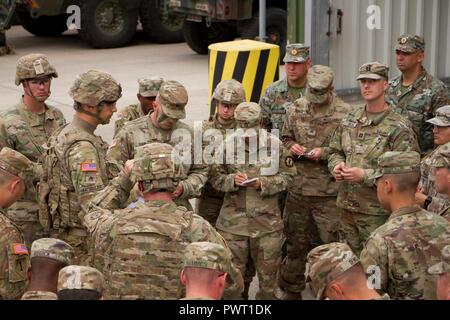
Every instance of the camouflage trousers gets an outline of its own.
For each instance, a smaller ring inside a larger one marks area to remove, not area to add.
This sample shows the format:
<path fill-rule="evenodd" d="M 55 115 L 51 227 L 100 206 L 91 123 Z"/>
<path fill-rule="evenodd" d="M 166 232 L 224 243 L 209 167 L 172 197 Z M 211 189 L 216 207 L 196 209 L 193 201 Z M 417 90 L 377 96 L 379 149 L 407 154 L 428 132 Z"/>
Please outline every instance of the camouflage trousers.
<path fill-rule="evenodd" d="M 278 284 L 280 288 L 287 292 L 299 294 L 305 289 L 305 274 L 306 257 L 309 251 L 315 247 L 324 243 L 336 242 L 338 238 L 337 229 L 339 218 L 339 211 L 336 205 L 336 197 L 318 197 L 302 196 L 289 192 L 286 203 L 283 217 L 284 225 L 284 234 L 286 238 L 286 248 L 287 254 L 280 267 L 278 278 Z"/>
<path fill-rule="evenodd" d="M 348 244 L 356 255 L 359 256 L 363 248 L 365 242 L 373 231 L 374 231 L 388 220 L 388 215 L 370 215 L 352 212 L 342 208 L 340 208 L 341 213 L 341 217 L 339 229 L 339 240 Z"/>
<path fill-rule="evenodd" d="M 32 248 L 31 247 L 32 242 L 38 239 L 43 238 L 48 236 L 48 233 L 44 231 L 43 227 L 38 220 L 38 209 L 37 204 L 28 202 L 17 202 L 7 209 L 7 216 L 18 226 L 22 233 L 26 244 L 28 248 Z"/>
<path fill-rule="evenodd" d="M 276 276 L 281 260 L 281 251 L 283 240 L 282 231 L 276 231 L 257 238 L 235 235 L 219 230 L 219 232 L 227 242 L 230 249 L 233 255 L 232 262 L 240 271 L 242 275 L 246 275 L 247 264 L 249 259 L 253 260 L 254 265 L 258 276 L 259 284 L 259 289 L 256 295 L 256 300 L 272 300 L 275 298 L 273 294 L 276 284 Z"/>
<path fill-rule="evenodd" d="M 52 230 L 51 232 L 51 236 L 64 241 L 73 247 L 74 251 L 74 257 L 72 261 L 72 265 L 81 265 L 90 266 L 91 258 L 89 252 L 89 238 L 87 233 L 84 229 L 78 228 L 64 228 L 66 229 Z"/>

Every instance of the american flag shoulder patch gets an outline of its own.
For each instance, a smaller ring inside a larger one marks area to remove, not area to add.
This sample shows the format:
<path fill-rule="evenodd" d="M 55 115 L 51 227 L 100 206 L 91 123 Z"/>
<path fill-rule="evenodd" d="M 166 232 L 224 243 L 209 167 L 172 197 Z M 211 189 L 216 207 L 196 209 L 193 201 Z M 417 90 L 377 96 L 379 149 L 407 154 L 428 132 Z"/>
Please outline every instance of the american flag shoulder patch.
<path fill-rule="evenodd" d="M 97 172 L 97 167 L 96 163 L 90 162 L 83 162 L 81 165 L 81 171 L 84 172 Z"/>
<path fill-rule="evenodd" d="M 28 254 L 28 250 L 25 244 L 19 244 L 15 243 L 11 245 L 12 253 L 17 255 L 21 255 Z"/>

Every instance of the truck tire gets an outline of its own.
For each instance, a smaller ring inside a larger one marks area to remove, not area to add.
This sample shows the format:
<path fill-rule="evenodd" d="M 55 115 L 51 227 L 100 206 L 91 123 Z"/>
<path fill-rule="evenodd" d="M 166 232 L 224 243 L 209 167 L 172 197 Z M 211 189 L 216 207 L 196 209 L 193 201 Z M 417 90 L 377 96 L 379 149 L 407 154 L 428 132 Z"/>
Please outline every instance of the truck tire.
<path fill-rule="evenodd" d="M 138 17 L 138 10 L 128 10 L 121 5 L 119 0 L 91 0 L 83 2 L 81 12 L 81 28 L 79 31 L 81 38 L 86 41 L 94 48 L 111 48 L 124 46 L 130 42 L 136 32 Z"/>
<path fill-rule="evenodd" d="M 140 19 L 144 32 L 149 38 L 158 43 L 169 43 L 182 42 L 184 41 L 182 27 L 183 29 L 184 15 L 168 14 L 160 9 L 159 0 L 148 0 L 146 1 L 142 1 L 139 13 Z"/>
<path fill-rule="evenodd" d="M 32 34 L 39 37 L 54 37 L 60 35 L 67 30 L 67 20 L 70 16 L 67 14 L 62 14 L 54 16 L 41 16 L 37 18 L 31 17 L 29 13 L 21 11 L 23 12 L 17 12 L 17 16 L 19 21 L 23 28 Z"/>
<path fill-rule="evenodd" d="M 210 27 L 207 27 L 205 23 L 192 22 L 185 20 L 183 30 L 184 38 L 187 43 L 192 50 L 199 54 L 207 54 L 209 45 L 214 43 L 234 40 L 236 37 L 236 31 L 235 27 L 231 26 L 226 23 L 212 23 Z"/>
<path fill-rule="evenodd" d="M 283 58 L 285 54 L 285 49 L 287 42 L 287 12 L 280 8 L 271 7 L 267 8 L 266 17 L 266 35 L 268 38 L 266 42 L 276 44 L 280 46 L 280 59 L 284 59 Z M 241 37 L 244 39 L 255 39 L 259 34 L 259 14 L 256 14 L 252 19 L 243 25 Z"/>

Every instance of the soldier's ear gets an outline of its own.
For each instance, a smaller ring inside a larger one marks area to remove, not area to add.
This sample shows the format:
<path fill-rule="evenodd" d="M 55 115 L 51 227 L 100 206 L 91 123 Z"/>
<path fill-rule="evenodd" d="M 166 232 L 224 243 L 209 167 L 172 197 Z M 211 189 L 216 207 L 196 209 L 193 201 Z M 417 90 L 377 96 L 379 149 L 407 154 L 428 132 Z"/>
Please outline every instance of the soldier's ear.
<path fill-rule="evenodd" d="M 186 276 L 184 270 L 185 269 L 183 269 L 180 274 L 180 279 L 183 286 L 186 286 Z"/>
<path fill-rule="evenodd" d="M 418 62 L 422 64 L 424 62 L 425 58 L 425 53 L 422 51 L 421 50 L 418 54 Z"/>

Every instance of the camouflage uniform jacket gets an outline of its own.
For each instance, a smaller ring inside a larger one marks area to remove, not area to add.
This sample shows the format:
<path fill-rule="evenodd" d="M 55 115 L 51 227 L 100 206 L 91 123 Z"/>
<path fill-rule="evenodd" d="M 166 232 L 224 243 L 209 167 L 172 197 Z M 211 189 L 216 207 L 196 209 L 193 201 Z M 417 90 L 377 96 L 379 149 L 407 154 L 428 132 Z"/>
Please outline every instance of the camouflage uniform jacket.
<path fill-rule="evenodd" d="M 398 300 L 407 299 L 436 299 L 436 277 L 427 273 L 428 268 L 441 260 L 441 249 L 450 242 L 450 225 L 444 218 L 421 209 L 418 205 L 402 208 L 392 213 L 387 222 L 372 233 L 368 239 L 361 254 L 361 261 L 366 269 L 372 266 L 380 267 L 381 283 L 381 291 L 388 293 L 392 299 Z"/>
<path fill-rule="evenodd" d="M 141 106 L 138 102 L 138 104 L 133 104 L 126 107 L 120 111 L 115 122 L 115 123 L 114 138 L 127 121 L 128 122 L 129 122 L 145 116 L 145 115 L 142 110 Z"/>
<path fill-rule="evenodd" d="M 236 128 L 236 125 L 234 121 L 228 125 L 224 125 L 219 122 L 216 115 L 211 121 L 207 120 L 203 121 L 202 125 L 202 129 L 203 135 L 208 129 L 213 129 L 220 130 L 223 138 L 225 138 L 227 130 L 232 130 Z M 211 184 L 209 180 L 208 180 L 205 185 L 202 191 L 201 198 L 206 198 L 204 197 L 212 198 L 223 199 L 225 194 L 222 192 L 215 189 Z M 209 170 L 209 177 L 211 174 L 211 170 Z"/>
<path fill-rule="evenodd" d="M 55 292 L 45 291 L 28 291 L 24 293 L 21 299 L 22 300 L 58 300 L 57 294 L 53 293 Z"/>
<path fill-rule="evenodd" d="M 85 211 L 80 211 L 80 218 L 90 234 L 94 250 L 94 266 L 104 273 L 107 285 L 106 297 L 132 299 L 142 298 L 147 299 L 174 299 L 181 298 L 181 284 L 179 280 L 179 273 L 182 268 L 184 249 L 186 245 L 192 242 L 204 241 L 217 243 L 227 248 L 225 240 L 206 220 L 183 207 L 174 204 L 161 201 L 150 201 L 143 203 L 138 203 L 135 208 L 120 209 L 128 198 L 133 185 L 129 178 L 121 174 L 115 178 L 84 207 Z M 243 291 L 243 280 L 237 269 L 233 269 L 236 281 L 233 288 L 239 292 Z M 134 282 L 129 286 L 130 274 Z M 154 254 L 161 251 L 161 255 Z"/>
<path fill-rule="evenodd" d="M 29 265 L 29 257 L 27 249 L 24 243 L 23 237 L 19 229 L 6 215 L 6 210 L 0 207 L 0 291 L 0 300 L 7 300 L 18 299 L 25 291 L 27 283 L 27 272 Z"/>
<path fill-rule="evenodd" d="M 376 116 L 373 121 L 368 119 L 364 106 L 359 106 L 354 108 L 342 121 L 335 133 L 330 144 L 330 154 L 328 166 L 331 173 L 339 163 L 344 162 L 349 167 L 356 167 L 364 169 L 365 174 L 363 183 L 341 183 L 338 193 L 337 206 L 353 212 L 372 215 L 388 215 L 387 211 L 381 208 L 377 199 L 376 190 L 372 177 L 378 165 L 378 158 L 388 151 L 418 151 L 418 147 L 414 132 L 410 127 L 409 121 L 390 109 Z"/>
<path fill-rule="evenodd" d="M 433 125 L 425 122 L 434 117 L 437 109 L 448 104 L 450 99 L 450 92 L 444 83 L 428 74 L 425 68 L 422 73 L 414 83 L 409 87 L 407 91 L 402 94 L 402 77 L 401 75 L 390 82 L 390 86 L 387 93 L 387 102 L 399 113 L 409 118 L 418 137 L 421 154 L 425 154 L 431 151 L 434 147 Z"/>
<path fill-rule="evenodd" d="M 351 111 L 350 106 L 342 101 L 339 97 L 334 96 L 333 100 L 330 105 L 325 106 L 318 109 L 314 107 L 304 98 L 299 99 L 289 109 L 282 132 L 282 139 L 285 147 L 290 150 L 294 144 L 298 144 L 306 148 L 308 152 L 315 148 L 322 148 L 321 161 L 317 162 L 304 159 L 296 161 L 297 174 L 288 190 L 304 196 L 315 196 L 324 197 L 337 195 L 338 186 L 328 169 L 327 162 L 330 150 L 329 145 L 332 137 L 342 119 Z"/>
<path fill-rule="evenodd" d="M 54 229 L 65 228 L 82 228 L 78 215 L 82 204 L 87 202 L 96 192 L 103 189 L 112 177 L 109 173 L 105 160 L 108 144 L 99 136 L 94 135 L 95 127 L 80 119 L 75 116 L 73 122 L 63 128 L 49 140 L 49 154 L 46 158 L 44 174 L 46 178 L 41 180 L 42 190 L 49 189 L 48 201 L 49 211 L 44 215 L 45 205 L 41 207 L 40 218 L 43 225 Z"/>
<path fill-rule="evenodd" d="M 190 135 L 193 141 L 193 129 L 179 120 L 172 130 L 164 130 L 156 128 L 151 121 L 150 116 L 146 116 L 128 123 L 121 129 L 109 148 L 107 154 L 107 161 L 110 163 L 117 163 L 117 168 L 113 171 L 117 175 L 121 168 L 127 160 L 134 159 L 136 148 L 143 145 L 154 142 L 168 143 L 175 146 L 183 142 L 183 138 L 186 139 L 187 135 Z M 187 180 L 183 181 L 184 192 L 178 199 L 177 204 L 182 205 L 188 204 L 187 199 L 194 198 L 200 196 L 202 188 L 206 182 L 207 178 L 207 167 L 203 165 L 191 165 Z M 172 139 L 172 134 L 177 130 L 178 135 Z"/>
<path fill-rule="evenodd" d="M 35 175 L 33 179 L 26 179 L 26 190 L 22 198 L 8 209 L 8 215 L 15 221 L 37 221 L 37 214 L 38 209 L 36 184 L 39 180 L 41 173 L 41 166 L 42 156 L 45 152 L 43 147 L 54 132 L 65 124 L 65 119 L 61 111 L 53 107 L 47 106 L 45 112 L 40 115 L 30 112 L 22 101 L 12 108 L 4 112 L 0 113 L 0 150 L 4 147 L 8 147 L 21 153 L 35 163 L 34 168 Z M 35 214 L 25 214 L 24 207 Z"/>
<path fill-rule="evenodd" d="M 256 238 L 281 230 L 283 226 L 278 201 L 278 193 L 284 191 L 292 180 L 296 173 L 293 159 L 279 141 L 279 149 L 278 153 L 279 163 L 276 174 L 263 176 L 262 170 L 269 168 L 271 159 L 278 155 L 271 155 L 270 136 L 253 151 L 242 139 L 236 139 L 235 135 L 230 135 L 227 139 L 235 140 L 236 148 L 240 150 L 245 149 L 245 164 L 239 164 L 237 152 L 234 152 L 233 164 L 212 165 L 211 182 L 214 188 L 226 193 L 223 204 L 216 225 L 218 229 L 232 234 Z M 249 179 L 259 178 L 261 183 L 261 190 L 257 190 L 235 186 L 235 176 L 238 172 L 247 174 Z M 259 154 L 257 163 L 250 163 L 249 159 L 256 158 Z M 230 152 L 225 149 L 224 154 Z M 229 144 L 226 140 L 224 145 Z"/>
<path fill-rule="evenodd" d="M 436 192 L 435 185 L 435 179 L 432 173 L 432 169 L 431 164 L 437 155 L 443 150 L 450 148 L 450 143 L 449 143 L 439 146 L 433 151 L 422 159 L 421 168 L 421 179 L 419 185 L 425 195 L 432 197 L 432 201 L 428 206 L 427 210 L 431 212 L 438 213 L 442 211 L 445 207 L 450 206 L 450 200 L 446 194 L 441 194 Z"/>
<path fill-rule="evenodd" d="M 289 87 L 287 79 L 285 78 L 274 83 L 267 88 L 259 103 L 261 107 L 263 122 L 263 127 L 269 130 L 276 129 L 281 131 L 284 123 L 286 114 L 290 105 L 303 96 L 304 88 L 298 93 L 294 93 L 294 89 Z"/>

